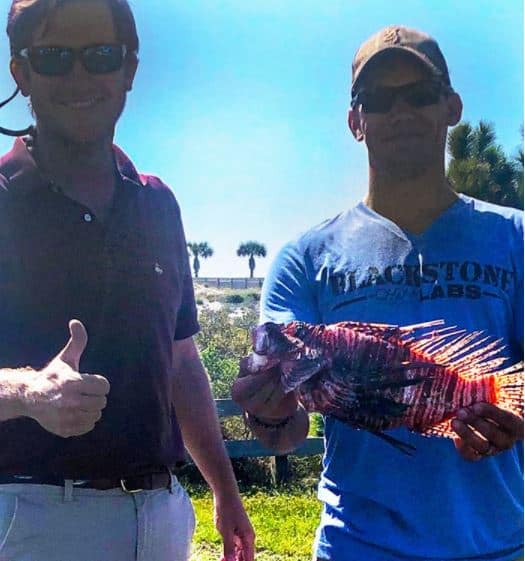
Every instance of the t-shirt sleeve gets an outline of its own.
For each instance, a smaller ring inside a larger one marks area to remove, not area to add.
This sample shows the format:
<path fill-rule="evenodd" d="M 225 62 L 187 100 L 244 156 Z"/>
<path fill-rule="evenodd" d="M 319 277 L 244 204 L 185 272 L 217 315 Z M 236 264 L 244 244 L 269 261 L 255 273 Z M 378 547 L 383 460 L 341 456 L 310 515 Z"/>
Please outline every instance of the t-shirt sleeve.
<path fill-rule="evenodd" d="M 189 261 L 189 257 L 180 209 L 176 203 L 176 236 L 177 252 L 179 261 L 179 276 L 181 284 L 181 302 L 177 313 L 175 334 L 173 339 L 178 340 L 185 339 L 194 335 L 199 331 L 200 327 L 198 322 L 196 305 L 195 301 L 193 283 Z"/>
<path fill-rule="evenodd" d="M 292 321 L 302 321 L 310 323 L 321 323 L 314 284 L 309 275 L 306 256 L 297 242 L 291 242 L 282 249 L 273 262 L 263 285 L 261 300 L 260 322 L 288 323 Z"/>

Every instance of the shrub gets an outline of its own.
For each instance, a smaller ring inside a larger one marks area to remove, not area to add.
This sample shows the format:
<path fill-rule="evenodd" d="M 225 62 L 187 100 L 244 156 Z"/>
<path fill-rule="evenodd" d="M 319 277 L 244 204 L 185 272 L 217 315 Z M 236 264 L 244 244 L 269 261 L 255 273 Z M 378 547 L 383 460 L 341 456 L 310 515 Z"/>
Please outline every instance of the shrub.
<path fill-rule="evenodd" d="M 210 380 L 213 395 L 215 399 L 228 398 L 231 396 L 231 387 L 239 371 L 239 361 L 233 358 L 223 358 L 214 346 L 209 346 L 200 352 L 202 361 L 208 373 Z"/>
<path fill-rule="evenodd" d="M 310 424 L 309 435 L 312 436 L 320 437 L 324 436 L 324 421 L 322 415 L 318 413 L 314 413 L 310 415 Z"/>
<path fill-rule="evenodd" d="M 225 296 L 224 300 L 226 303 L 233 304 L 240 304 L 244 302 L 244 299 L 242 295 L 238 294 L 229 294 Z"/>
<path fill-rule="evenodd" d="M 199 321 L 201 329 L 196 338 L 196 342 L 202 354 L 207 348 L 212 347 L 221 359 L 229 358 L 234 359 L 238 362 L 242 358 L 251 352 L 251 330 L 257 321 L 257 313 L 252 310 L 248 310 L 241 315 L 232 319 L 227 310 L 220 310 L 216 311 L 203 309 L 199 317 Z"/>

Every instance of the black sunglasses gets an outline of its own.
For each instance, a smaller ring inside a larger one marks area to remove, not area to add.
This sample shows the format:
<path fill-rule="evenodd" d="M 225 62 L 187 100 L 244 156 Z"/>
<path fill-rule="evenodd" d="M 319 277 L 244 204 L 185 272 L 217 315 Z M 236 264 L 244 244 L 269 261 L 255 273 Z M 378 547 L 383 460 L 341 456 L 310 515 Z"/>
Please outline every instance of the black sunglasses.
<path fill-rule="evenodd" d="M 351 103 L 353 109 L 359 105 L 365 113 L 388 113 L 392 108 L 396 99 L 400 98 L 414 108 L 419 108 L 438 103 L 442 93 L 451 93 L 451 87 L 438 80 L 424 80 L 397 87 L 389 87 L 383 86 L 372 89 L 363 89 L 357 92 Z"/>
<path fill-rule="evenodd" d="M 122 66 L 127 53 L 126 45 L 114 44 L 98 44 L 77 49 L 58 46 L 36 46 L 23 49 L 19 51 L 19 56 L 28 60 L 34 72 L 46 76 L 64 76 L 71 72 L 78 57 L 87 72 L 91 74 L 105 74 L 119 70 Z"/>

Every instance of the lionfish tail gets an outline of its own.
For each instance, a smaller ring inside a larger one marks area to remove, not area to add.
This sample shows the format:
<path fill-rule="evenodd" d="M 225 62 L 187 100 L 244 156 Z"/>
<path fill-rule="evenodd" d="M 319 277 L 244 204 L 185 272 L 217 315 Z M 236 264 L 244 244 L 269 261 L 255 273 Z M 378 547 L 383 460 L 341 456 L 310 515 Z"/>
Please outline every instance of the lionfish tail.
<path fill-rule="evenodd" d="M 524 362 L 522 361 L 494 374 L 495 378 L 497 401 L 497 405 L 521 417 L 524 415 Z"/>

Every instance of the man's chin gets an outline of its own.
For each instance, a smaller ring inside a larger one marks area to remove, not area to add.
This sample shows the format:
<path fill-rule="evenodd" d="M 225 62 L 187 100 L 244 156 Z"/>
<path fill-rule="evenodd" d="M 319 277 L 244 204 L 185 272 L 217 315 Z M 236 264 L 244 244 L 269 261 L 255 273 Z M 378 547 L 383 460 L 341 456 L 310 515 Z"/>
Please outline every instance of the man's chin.
<path fill-rule="evenodd" d="M 114 130 L 100 129 L 98 130 L 91 127 L 78 127 L 74 129 L 66 128 L 55 130 L 56 136 L 60 137 L 64 144 L 79 145 L 94 145 L 106 142 L 109 139 L 113 139 Z"/>
<path fill-rule="evenodd" d="M 430 166 L 430 162 L 414 161 L 412 160 L 408 161 L 396 160 L 394 161 L 386 162 L 381 165 L 372 166 L 378 174 L 386 176 L 394 180 L 414 180 L 424 175 L 428 170 Z"/>
<path fill-rule="evenodd" d="M 414 146 L 411 150 L 393 150 L 392 152 L 381 157 L 370 158 L 370 165 L 378 174 L 391 177 L 393 179 L 404 180 L 415 179 L 425 174 L 432 165 L 433 159 L 431 151 L 416 150 Z"/>

